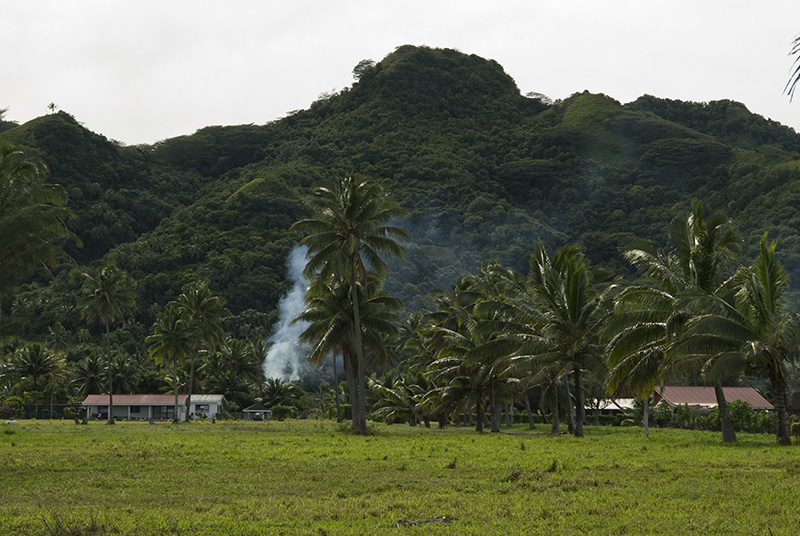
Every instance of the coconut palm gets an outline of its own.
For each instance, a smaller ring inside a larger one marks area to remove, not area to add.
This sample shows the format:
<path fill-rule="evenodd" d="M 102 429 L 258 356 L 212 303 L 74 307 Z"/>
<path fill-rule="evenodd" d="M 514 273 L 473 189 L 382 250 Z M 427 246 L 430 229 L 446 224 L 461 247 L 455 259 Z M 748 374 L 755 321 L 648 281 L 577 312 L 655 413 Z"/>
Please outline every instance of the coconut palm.
<path fill-rule="evenodd" d="M 331 285 L 332 280 L 344 281 L 349 289 L 347 300 L 352 309 L 352 343 L 350 347 L 356 358 L 351 365 L 355 367 L 355 388 L 357 404 L 352 407 L 354 431 L 360 434 L 366 434 L 365 381 L 366 359 L 362 336 L 359 288 L 367 286 L 368 271 L 379 277 L 384 277 L 388 269 L 380 254 L 402 257 L 404 253 L 402 247 L 393 239 L 408 237 L 403 229 L 388 224 L 391 220 L 405 216 L 406 212 L 388 198 L 379 183 L 350 176 L 337 179 L 331 187 L 318 187 L 308 201 L 315 216 L 298 222 L 292 227 L 307 233 L 301 242 L 309 247 L 307 264 L 304 273 L 316 286 L 323 288 Z"/>
<path fill-rule="evenodd" d="M 645 419 L 649 406 L 647 402 L 654 387 L 660 382 L 678 365 L 699 364 L 704 371 L 713 370 L 708 359 L 703 360 L 694 354 L 684 356 L 673 350 L 680 339 L 687 321 L 693 316 L 706 313 L 704 309 L 710 302 L 708 298 L 729 293 L 725 278 L 725 269 L 740 253 L 739 237 L 731 222 L 721 213 L 716 213 L 705 219 L 702 203 L 694 201 L 690 215 L 685 219 L 675 218 L 670 227 L 670 250 L 661 253 L 648 242 L 640 242 L 622 253 L 627 260 L 644 271 L 654 286 L 633 286 L 620 293 L 615 303 L 615 317 L 610 332 L 614 333 L 608 352 L 609 373 L 608 388 L 611 393 L 624 384 L 645 400 Z M 719 366 L 713 367 L 714 373 L 706 376 L 714 386 L 722 423 L 723 441 L 734 442 L 736 437 L 722 389 L 722 378 L 737 371 L 732 361 L 725 361 L 726 367 Z"/>
<path fill-rule="evenodd" d="M 0 241 L 4 245 L 0 250 L 0 294 L 5 293 L 36 265 L 55 266 L 63 261 L 72 261 L 62 248 L 63 239 L 72 239 L 79 245 L 79 239 L 69 230 L 65 222 L 74 215 L 66 206 L 66 194 L 62 187 L 44 182 L 48 171 L 44 165 L 26 157 L 20 149 L 3 143 L 0 147 Z"/>
<path fill-rule="evenodd" d="M 39 392 L 41 381 L 53 376 L 65 367 L 64 359 L 43 345 L 36 343 L 31 343 L 17 349 L 12 355 L 10 362 L 11 370 L 22 379 L 31 379 L 31 391 L 36 393 L 36 403 L 35 415 L 38 416 Z"/>
<path fill-rule="evenodd" d="M 720 299 L 716 299 L 717 311 L 693 318 L 688 324 L 687 335 L 682 350 L 688 353 L 695 352 L 705 355 L 713 355 L 715 363 L 738 362 L 743 359 L 753 369 L 765 372 L 770 381 L 774 404 L 778 414 L 777 437 L 779 444 L 789 445 L 791 441 L 788 413 L 788 377 L 786 366 L 790 353 L 800 347 L 800 315 L 785 312 L 784 294 L 788 286 L 788 274 L 775 258 L 776 241 L 769 243 L 765 234 L 761 240 L 759 255 L 751 267 L 741 269 L 734 280 L 736 292 L 733 305 Z"/>
<path fill-rule="evenodd" d="M 190 420 L 190 415 L 188 409 L 191 405 L 191 397 L 193 389 L 195 367 L 202 349 L 213 350 L 224 337 L 224 331 L 221 325 L 221 321 L 226 312 L 224 300 L 212 294 L 208 287 L 208 281 L 201 281 L 190 286 L 178 297 L 177 301 L 180 312 L 194 331 L 196 344 L 194 353 L 186 356 L 189 363 L 189 373 L 185 420 Z"/>
<path fill-rule="evenodd" d="M 133 314 L 136 306 L 136 294 L 135 283 L 126 272 L 112 264 L 102 267 L 97 272 L 86 272 L 83 288 L 83 294 L 78 304 L 82 316 L 90 323 L 98 323 L 104 326 L 107 358 L 107 370 L 109 401 L 108 424 L 114 424 L 113 415 L 113 395 L 112 356 L 110 338 L 110 325 L 116 322 L 121 322 L 127 317 Z"/>
<path fill-rule="evenodd" d="M 101 392 L 103 384 L 103 378 L 106 374 L 106 364 L 104 364 L 102 356 L 92 352 L 76 363 L 73 369 L 73 379 L 78 395 L 85 396 L 91 394 L 97 394 Z"/>
<path fill-rule="evenodd" d="M 361 343 L 366 366 L 372 367 L 387 364 L 390 358 L 387 340 L 396 336 L 399 318 L 395 312 L 402 308 L 402 303 L 381 289 L 381 281 L 372 273 L 367 273 L 367 285 L 358 284 L 359 290 L 356 295 L 358 299 L 357 308 L 350 300 L 350 287 L 345 282 L 334 280 L 328 286 L 311 288 L 307 296 L 307 308 L 294 320 L 308 322 L 308 326 L 301 335 L 301 341 L 311 343 L 313 347 L 309 357 L 312 364 L 318 364 L 330 354 L 341 355 L 349 385 L 358 381 L 357 370 L 359 366 L 354 347 Z M 349 391 L 352 408 L 360 405 L 365 412 L 366 403 L 363 392 L 352 388 Z M 353 414 L 354 430 L 361 433 L 355 423 L 357 417 Z M 358 328 L 354 326 L 358 318 Z M 357 329 L 359 337 L 354 337 Z M 358 309 L 358 317 L 354 310 Z"/>
<path fill-rule="evenodd" d="M 576 437 L 583 437 L 583 424 L 585 420 L 585 396 L 583 384 L 583 375 L 586 370 L 600 374 L 603 369 L 601 335 L 611 314 L 611 297 L 616 288 L 615 284 L 605 284 L 597 288 L 594 275 L 587 260 L 576 246 L 569 245 L 562 247 L 551 260 L 540 240 L 531 258 L 531 268 L 529 276 L 529 289 L 540 315 L 538 329 L 545 351 L 534 358 L 552 371 L 550 376 L 561 376 L 571 372 L 575 388 L 574 402 L 576 415 L 574 433 Z"/>
<path fill-rule="evenodd" d="M 177 304 L 171 301 L 158 315 L 152 327 L 152 334 L 146 337 L 145 341 L 148 345 L 148 351 L 158 364 L 169 361 L 171 366 L 175 400 L 173 423 L 179 423 L 179 413 L 178 392 L 179 386 L 178 365 L 185 362 L 186 357 L 194 352 L 195 346 L 195 331 L 181 312 Z"/>
<path fill-rule="evenodd" d="M 227 400 L 235 403 L 242 407 L 249 405 L 254 399 L 259 386 L 264 384 L 265 380 L 264 361 L 265 350 L 264 346 L 257 342 L 233 338 L 228 336 L 212 351 L 205 352 L 205 357 L 202 368 L 205 390 L 210 393 L 223 394 Z"/>

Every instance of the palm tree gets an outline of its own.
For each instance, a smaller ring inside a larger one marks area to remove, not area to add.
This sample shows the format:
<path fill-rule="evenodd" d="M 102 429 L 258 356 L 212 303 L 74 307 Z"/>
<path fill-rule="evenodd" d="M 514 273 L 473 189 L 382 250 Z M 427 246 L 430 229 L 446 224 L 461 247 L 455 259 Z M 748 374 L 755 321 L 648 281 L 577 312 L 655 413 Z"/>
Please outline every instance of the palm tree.
<path fill-rule="evenodd" d="M 307 233 L 301 242 L 309 247 L 308 255 L 309 259 L 304 274 L 318 286 L 325 288 L 334 280 L 345 281 L 349 288 L 348 302 L 352 305 L 352 350 L 357 358 L 352 364 L 355 368 L 355 404 L 352 408 L 354 430 L 359 434 L 366 434 L 365 381 L 366 358 L 362 338 L 359 285 L 366 286 L 368 271 L 380 277 L 386 276 L 387 266 L 379 254 L 384 253 L 403 258 L 404 250 L 393 238 L 407 238 L 407 233 L 403 229 L 387 224 L 392 220 L 404 216 L 408 213 L 390 200 L 377 182 L 351 177 L 338 178 L 331 187 L 318 187 L 309 201 L 315 217 L 297 222 L 293 227 Z"/>
<path fill-rule="evenodd" d="M 674 350 L 683 332 L 686 322 L 693 316 L 707 312 L 702 308 L 709 303 L 709 296 L 723 296 L 729 292 L 724 276 L 726 266 L 740 254 L 739 236 L 730 221 L 722 213 L 716 212 L 706 220 L 701 202 L 693 201 L 691 214 L 685 220 L 676 218 L 670 226 L 670 250 L 665 253 L 659 252 L 648 242 L 641 242 L 622 253 L 626 259 L 644 271 L 654 286 L 631 287 L 620 293 L 615 306 L 615 319 L 612 323 L 613 338 L 609 346 L 608 357 L 609 365 L 608 388 L 611 393 L 624 383 L 645 400 L 645 418 L 647 418 L 648 401 L 654 387 L 665 378 L 669 371 L 680 364 L 706 363 L 695 356 L 682 356 Z M 723 377 L 736 371 L 734 366 L 723 367 L 717 366 L 713 375 L 708 376 L 714 386 L 722 423 L 723 441 L 732 443 L 736 438 L 721 383 Z"/>
<path fill-rule="evenodd" d="M 188 358 L 190 367 L 185 419 L 188 423 L 190 415 L 188 410 L 191 406 L 191 397 L 193 389 L 195 366 L 202 348 L 213 351 L 214 347 L 224 338 L 224 331 L 220 324 L 224 314 L 226 313 L 224 300 L 212 294 L 208 287 L 208 281 L 202 281 L 192 285 L 179 296 L 177 301 L 180 312 L 194 331 L 196 346 L 195 350 Z"/>
<path fill-rule="evenodd" d="M 145 342 L 149 345 L 148 349 L 150 354 L 159 364 L 167 361 L 171 363 L 175 401 L 173 423 L 177 424 L 179 420 L 179 414 L 178 391 L 179 387 L 178 364 L 184 362 L 186 357 L 194 352 L 195 346 L 195 332 L 193 328 L 182 314 L 177 304 L 171 301 L 158 315 L 152 327 L 152 334 L 145 338 Z"/>
<path fill-rule="evenodd" d="M 778 416 L 777 437 L 779 444 L 790 445 L 791 441 L 788 413 L 788 376 L 785 365 L 790 353 L 800 347 L 800 315 L 784 311 L 784 294 L 788 284 L 788 274 L 775 258 L 776 242 L 768 243 L 766 233 L 761 240 L 759 255 L 751 267 L 740 269 L 733 286 L 736 290 L 733 307 L 725 300 L 716 299 L 717 311 L 693 318 L 689 323 L 683 351 L 712 355 L 717 363 L 732 361 L 738 364 L 741 358 L 754 369 L 765 372 L 770 380 L 774 402 Z"/>
<path fill-rule="evenodd" d="M 358 284 L 359 291 L 356 295 L 359 302 L 354 305 L 350 300 L 350 287 L 345 282 L 332 280 L 330 285 L 308 289 L 307 308 L 295 320 L 309 323 L 300 340 L 314 345 L 310 357 L 311 364 L 318 364 L 330 354 L 341 354 L 349 385 L 358 381 L 357 370 L 359 366 L 354 347 L 361 343 L 365 363 L 372 366 L 389 362 L 389 351 L 386 340 L 397 335 L 396 323 L 400 320 L 395 311 L 402 309 L 402 303 L 381 289 L 381 281 L 370 271 L 365 285 Z M 364 392 L 350 387 L 351 409 L 360 406 L 364 414 L 361 418 L 365 427 L 366 402 Z M 357 433 L 367 433 L 360 431 L 354 411 L 352 424 Z M 355 338 L 356 328 L 360 337 Z M 354 327 L 357 319 L 358 328 Z"/>
<path fill-rule="evenodd" d="M 496 353 L 495 332 L 487 324 L 486 319 L 478 311 L 479 303 L 494 297 L 494 279 L 485 265 L 477 275 L 458 279 L 449 292 L 436 295 L 436 311 L 428 316 L 433 328 L 427 346 L 434 358 L 428 367 L 432 381 L 438 385 L 427 397 L 427 403 L 435 405 L 435 411 L 466 411 L 474 406 L 476 411 L 476 431 L 483 432 L 487 396 L 489 405 L 492 432 L 499 432 L 501 399 L 506 393 L 502 362 Z"/>
<path fill-rule="evenodd" d="M 106 373 L 106 367 L 103 362 L 103 357 L 92 352 L 75 364 L 72 375 L 76 388 L 77 393 L 82 396 L 100 393 L 102 389 L 103 377 Z"/>
<path fill-rule="evenodd" d="M 586 259 L 577 247 L 571 245 L 563 246 L 551 260 L 540 240 L 532 256 L 529 285 L 533 300 L 541 315 L 538 330 L 547 351 L 536 358 L 539 362 L 548 363 L 557 377 L 571 371 L 575 388 L 574 400 L 576 417 L 574 431 L 575 437 L 583 437 L 583 424 L 585 420 L 585 396 L 583 384 L 583 374 L 585 370 L 599 372 L 603 369 L 602 359 L 603 347 L 600 342 L 600 336 L 611 314 L 610 299 L 617 286 L 613 284 L 603 285 L 599 290 L 595 288 L 595 277 Z"/>
<path fill-rule="evenodd" d="M 101 268 L 96 272 L 86 272 L 82 296 L 78 304 L 82 317 L 87 319 L 88 323 L 99 323 L 104 326 L 107 357 L 107 369 L 109 401 L 108 424 L 114 424 L 113 415 L 113 395 L 112 356 L 110 338 L 110 325 L 117 321 L 121 322 L 127 317 L 133 314 L 136 304 L 136 294 L 135 283 L 126 272 L 112 264 Z"/>
<path fill-rule="evenodd" d="M 16 350 L 13 354 L 10 362 L 11 370 L 24 379 L 31 379 L 32 383 L 32 390 L 36 395 L 36 403 L 35 415 L 38 416 L 39 392 L 39 381 L 52 376 L 64 368 L 65 364 L 64 359 L 58 356 L 56 353 L 49 350 L 43 345 L 36 343 L 30 343 Z"/>
<path fill-rule="evenodd" d="M 244 407 L 247 401 L 251 403 L 258 386 L 263 384 L 266 380 L 263 366 L 264 354 L 264 349 L 259 343 L 232 338 L 228 336 L 214 351 L 208 353 L 203 369 L 206 378 L 205 382 L 206 390 L 212 393 L 223 394 L 227 400 L 234 402 Z"/>
<path fill-rule="evenodd" d="M 45 183 L 47 169 L 44 165 L 25 157 L 21 150 L 11 145 L 1 144 L 0 149 L 0 240 L 4 244 L 0 251 L 0 294 L 4 293 L 28 273 L 31 268 L 38 264 L 45 266 L 55 266 L 59 263 L 72 260 L 60 246 L 64 239 L 73 239 L 79 246 L 80 240 L 68 229 L 66 221 L 74 215 L 66 206 L 66 193 L 61 186 Z"/>

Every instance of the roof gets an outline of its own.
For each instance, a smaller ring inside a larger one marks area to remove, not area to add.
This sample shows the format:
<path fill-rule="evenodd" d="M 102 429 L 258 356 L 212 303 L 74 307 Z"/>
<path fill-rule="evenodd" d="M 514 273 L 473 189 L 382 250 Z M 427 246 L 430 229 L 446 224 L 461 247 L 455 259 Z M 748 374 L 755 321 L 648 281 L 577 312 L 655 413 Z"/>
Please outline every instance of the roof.
<path fill-rule="evenodd" d="M 707 407 L 712 408 L 718 405 L 713 387 L 697 386 L 665 386 L 656 389 L 656 396 L 653 403 L 657 403 L 662 399 L 670 405 L 685 405 Z M 775 408 L 752 387 L 723 387 L 724 396 L 727 402 L 742 400 L 749 403 L 755 409 L 773 409 Z"/>
<path fill-rule="evenodd" d="M 133 395 L 115 394 L 113 397 L 114 406 L 170 406 L 175 404 L 175 394 L 141 394 Z M 88 406 L 109 405 L 109 396 L 106 394 L 96 395 L 88 395 L 84 400 L 82 404 Z M 188 395 L 182 394 L 178 396 L 178 404 L 183 405 L 187 396 Z M 192 395 L 194 401 L 196 395 Z"/>
<path fill-rule="evenodd" d="M 262 412 L 269 411 L 269 408 L 268 408 L 263 405 L 259 403 L 257 403 L 248 407 L 243 410 L 245 412 Z"/>
<path fill-rule="evenodd" d="M 191 399 L 191 403 L 200 404 L 213 403 L 220 404 L 224 401 L 224 396 L 220 394 L 192 394 Z"/>

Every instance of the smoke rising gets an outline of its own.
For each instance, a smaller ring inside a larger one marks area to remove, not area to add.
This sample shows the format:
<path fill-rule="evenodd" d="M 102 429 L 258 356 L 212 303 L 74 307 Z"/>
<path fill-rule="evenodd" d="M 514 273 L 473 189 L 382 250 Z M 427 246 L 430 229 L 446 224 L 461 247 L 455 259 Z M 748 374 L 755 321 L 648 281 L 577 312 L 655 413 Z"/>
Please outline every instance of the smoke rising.
<path fill-rule="evenodd" d="M 287 275 L 293 285 L 290 291 L 279 300 L 279 320 L 278 329 L 267 341 L 273 343 L 265 355 L 264 369 L 267 378 L 276 378 L 292 381 L 298 380 L 302 371 L 307 366 L 306 359 L 309 354 L 308 346 L 299 342 L 299 336 L 308 326 L 307 322 L 291 323 L 305 308 L 305 294 L 308 287 L 308 282 L 302 273 L 306 265 L 306 259 L 307 247 L 298 245 L 292 249 L 287 259 Z"/>

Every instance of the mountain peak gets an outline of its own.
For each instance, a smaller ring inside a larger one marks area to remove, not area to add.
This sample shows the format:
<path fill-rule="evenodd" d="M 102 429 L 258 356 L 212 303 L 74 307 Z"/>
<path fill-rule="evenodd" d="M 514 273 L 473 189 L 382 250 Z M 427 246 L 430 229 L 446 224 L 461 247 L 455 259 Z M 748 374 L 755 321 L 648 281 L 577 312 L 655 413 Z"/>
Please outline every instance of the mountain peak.
<path fill-rule="evenodd" d="M 514 81 L 497 62 L 474 55 L 468 55 L 456 50 L 405 45 L 399 47 L 377 64 L 361 70 L 359 81 L 352 90 L 355 95 L 378 99 L 385 106 L 405 114 L 441 117 L 463 117 L 475 114 L 488 107 L 495 108 L 493 104 L 496 100 L 521 99 L 520 93 Z"/>

